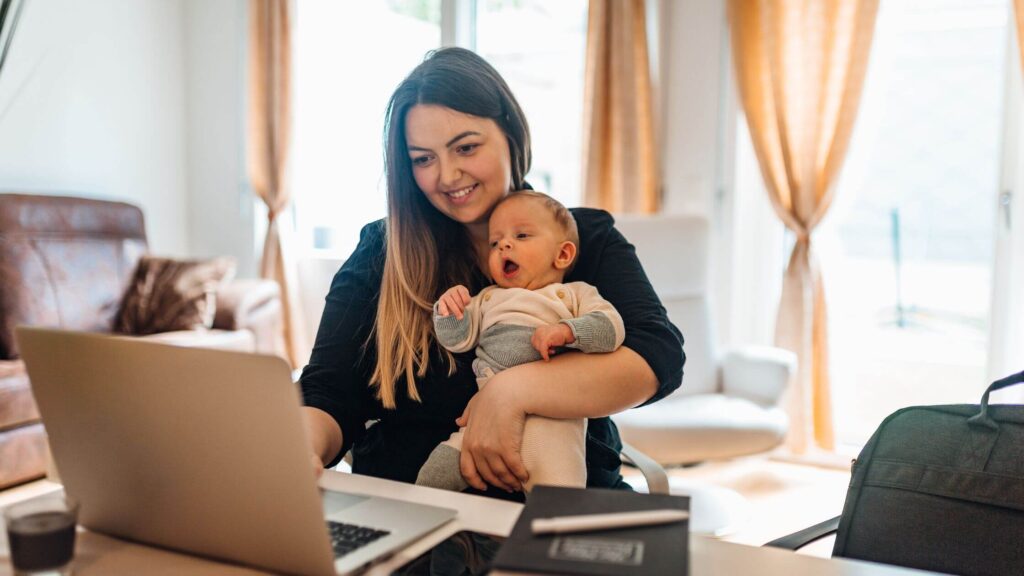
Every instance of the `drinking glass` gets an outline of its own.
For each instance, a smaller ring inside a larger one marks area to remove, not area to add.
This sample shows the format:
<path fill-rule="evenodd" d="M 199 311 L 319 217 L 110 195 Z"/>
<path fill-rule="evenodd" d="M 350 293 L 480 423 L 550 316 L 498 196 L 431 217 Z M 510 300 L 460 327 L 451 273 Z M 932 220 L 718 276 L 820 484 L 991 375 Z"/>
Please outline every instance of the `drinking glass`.
<path fill-rule="evenodd" d="M 17 575 L 70 574 L 70 564 L 73 557 L 78 508 L 78 504 L 73 498 L 66 496 L 45 496 L 12 505 L 4 510 L 3 517 L 6 527 L 12 565 Z"/>

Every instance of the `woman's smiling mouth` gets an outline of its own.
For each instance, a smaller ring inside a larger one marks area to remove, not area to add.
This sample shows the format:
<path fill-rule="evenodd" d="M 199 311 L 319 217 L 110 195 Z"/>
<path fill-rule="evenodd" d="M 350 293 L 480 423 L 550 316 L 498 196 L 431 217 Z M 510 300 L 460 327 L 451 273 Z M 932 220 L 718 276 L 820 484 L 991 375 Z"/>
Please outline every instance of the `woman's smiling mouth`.
<path fill-rule="evenodd" d="M 455 204 L 461 204 L 467 202 L 471 193 L 475 190 L 479 183 L 475 183 L 475 184 L 449 192 L 443 192 L 449 201 Z"/>

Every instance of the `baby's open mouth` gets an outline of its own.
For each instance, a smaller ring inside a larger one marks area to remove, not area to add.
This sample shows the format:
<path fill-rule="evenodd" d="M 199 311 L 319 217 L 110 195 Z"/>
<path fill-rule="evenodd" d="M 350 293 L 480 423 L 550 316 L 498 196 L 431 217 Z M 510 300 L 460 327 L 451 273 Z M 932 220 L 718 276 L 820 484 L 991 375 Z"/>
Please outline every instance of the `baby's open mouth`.
<path fill-rule="evenodd" d="M 518 264 L 511 260 L 506 260 L 503 266 L 503 272 L 505 276 L 509 276 L 513 275 L 517 272 L 519 268 Z"/>

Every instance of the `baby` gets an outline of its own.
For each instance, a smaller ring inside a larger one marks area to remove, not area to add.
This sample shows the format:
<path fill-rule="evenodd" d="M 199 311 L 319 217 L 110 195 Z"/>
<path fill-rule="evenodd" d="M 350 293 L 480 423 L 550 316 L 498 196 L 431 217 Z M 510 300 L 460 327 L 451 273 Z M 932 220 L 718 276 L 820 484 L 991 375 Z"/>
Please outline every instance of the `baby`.
<path fill-rule="evenodd" d="M 465 286 L 455 286 L 444 293 L 434 306 L 434 324 L 438 341 L 451 352 L 463 352 L 477 346 L 473 369 L 481 389 L 496 372 L 524 363 L 550 358 L 561 346 L 589 353 L 614 352 L 624 341 L 623 321 L 615 309 L 591 285 L 581 282 L 561 283 L 575 261 L 579 244 L 577 227 L 571 213 L 556 200 L 535 191 L 513 192 L 497 205 L 489 219 L 489 273 L 496 283 L 471 298 Z M 586 419 L 552 419 L 539 416 L 527 416 L 520 453 L 529 474 L 526 491 L 539 484 L 578 487 L 586 486 L 585 443 Z M 468 486 L 461 475 L 459 464 L 463 429 L 435 448 L 418 474 L 417 484 L 453 490 L 464 490 Z"/>

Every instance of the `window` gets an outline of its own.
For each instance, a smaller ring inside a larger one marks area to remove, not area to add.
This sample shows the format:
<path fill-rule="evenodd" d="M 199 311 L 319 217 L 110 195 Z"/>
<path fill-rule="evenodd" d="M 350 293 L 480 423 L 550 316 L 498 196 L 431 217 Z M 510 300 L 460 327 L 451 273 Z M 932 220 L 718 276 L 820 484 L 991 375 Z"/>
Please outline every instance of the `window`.
<path fill-rule="evenodd" d="M 815 234 L 815 245 L 824 274 L 829 326 L 831 376 L 837 443 L 860 446 L 888 413 L 908 405 L 976 402 L 985 388 L 996 208 L 1000 182 L 1001 136 L 1009 9 L 1008 0 L 882 0 L 857 121 L 832 208 Z"/>
<path fill-rule="evenodd" d="M 440 0 L 349 2 L 314 0 L 301 2 L 296 9 L 294 68 L 295 128 L 292 165 L 296 223 L 299 235 L 299 248 L 319 248 L 349 255 L 356 245 L 361 226 L 385 215 L 382 136 L 386 105 L 395 85 L 423 59 L 424 53 L 440 45 Z"/>
<path fill-rule="evenodd" d="M 587 11 L 586 0 L 480 0 L 477 10 L 476 43 L 478 52 L 499 70 L 523 108 L 530 126 L 533 143 L 533 164 L 527 179 L 534 188 L 549 194 L 567 206 L 577 206 L 580 202 L 582 107 L 586 41 Z"/>
<path fill-rule="evenodd" d="M 295 29 L 295 128 L 292 177 L 299 248 L 315 249 L 345 258 L 356 246 L 361 226 L 386 215 L 382 138 L 386 104 L 394 88 L 423 58 L 426 52 L 441 45 L 443 36 L 464 40 L 459 43 L 473 47 L 499 70 L 524 108 L 533 136 L 533 168 L 527 178 L 535 188 L 550 193 L 569 206 L 579 204 L 581 112 L 586 22 L 586 0 L 547 2 L 536 0 L 395 0 L 364 2 L 338 2 L 331 0 L 305 0 L 297 6 Z M 461 10 L 446 9 L 455 3 Z"/>

